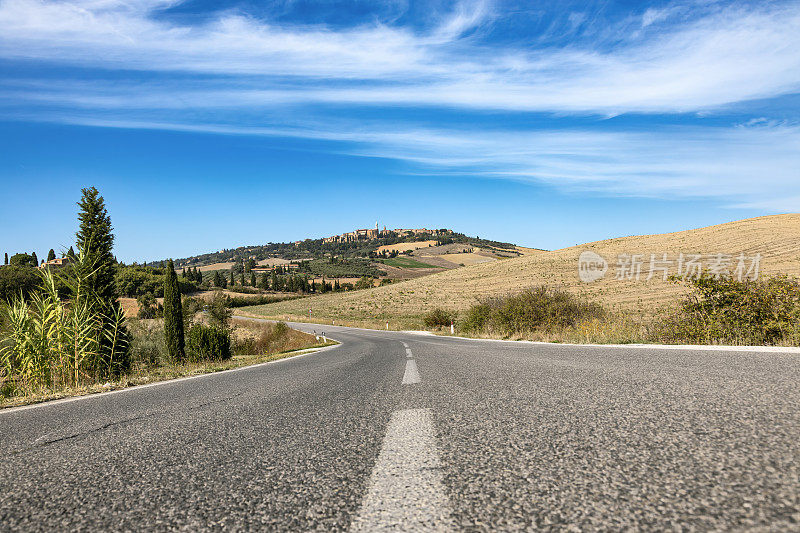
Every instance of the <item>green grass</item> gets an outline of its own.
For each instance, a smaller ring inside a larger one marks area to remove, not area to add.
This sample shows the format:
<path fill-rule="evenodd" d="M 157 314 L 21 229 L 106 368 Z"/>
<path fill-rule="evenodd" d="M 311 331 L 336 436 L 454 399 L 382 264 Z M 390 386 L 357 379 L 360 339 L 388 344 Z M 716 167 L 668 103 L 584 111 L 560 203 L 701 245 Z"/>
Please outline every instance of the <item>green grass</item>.
<path fill-rule="evenodd" d="M 409 258 L 405 257 L 398 257 L 394 258 L 382 259 L 380 261 L 385 264 L 389 266 L 401 268 L 439 268 L 437 266 L 421 262 L 414 259 Z"/>

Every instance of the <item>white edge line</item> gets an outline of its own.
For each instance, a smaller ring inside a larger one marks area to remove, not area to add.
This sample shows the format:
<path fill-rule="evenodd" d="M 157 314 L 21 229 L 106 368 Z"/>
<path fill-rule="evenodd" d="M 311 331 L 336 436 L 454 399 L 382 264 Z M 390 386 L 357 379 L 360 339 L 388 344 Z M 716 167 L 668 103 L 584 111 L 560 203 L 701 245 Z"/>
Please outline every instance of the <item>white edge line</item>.
<path fill-rule="evenodd" d="M 388 332 L 378 329 L 360 328 L 345 326 L 333 326 L 344 332 L 352 330 L 374 333 L 394 334 L 398 333 L 440 339 L 455 339 L 473 341 L 508 343 L 520 343 L 544 346 L 564 346 L 596 348 L 647 349 L 711 351 L 723 351 L 800 354 L 800 347 L 760 346 L 714 345 L 683 345 L 634 343 L 628 344 L 595 344 L 563 343 L 523 340 L 490 339 L 445 335 L 437 335 L 429 331 L 417 330 L 393 330 Z M 296 324 L 325 326 L 325 324 L 310 322 L 300 322 Z M 253 318 L 256 320 L 275 321 L 271 319 L 261 319 L 236 315 L 240 318 Z"/>
<path fill-rule="evenodd" d="M 777 353 L 800 353 L 800 347 L 760 346 L 714 345 L 681 345 L 636 343 L 624 344 L 593 344 L 563 343 L 523 340 L 486 339 L 457 336 L 447 336 L 430 334 L 439 339 L 453 339 L 473 341 L 504 343 L 519 343 L 543 346 L 562 346 L 596 348 L 623 348 L 675 350 L 718 351 L 731 351 Z"/>
<path fill-rule="evenodd" d="M 19 406 L 0 409 L 0 416 L 9 413 L 73 402 L 92 399 L 120 393 L 134 391 L 156 386 L 167 385 L 185 381 L 241 371 L 256 368 L 262 366 L 293 360 L 310 355 L 340 347 L 343 344 L 339 344 L 318 348 L 314 348 L 303 350 L 298 350 L 299 354 L 274 360 L 215 372 L 209 372 L 195 375 L 160 381 L 103 392 L 83 394 L 83 395 L 41 402 L 28 405 Z"/>

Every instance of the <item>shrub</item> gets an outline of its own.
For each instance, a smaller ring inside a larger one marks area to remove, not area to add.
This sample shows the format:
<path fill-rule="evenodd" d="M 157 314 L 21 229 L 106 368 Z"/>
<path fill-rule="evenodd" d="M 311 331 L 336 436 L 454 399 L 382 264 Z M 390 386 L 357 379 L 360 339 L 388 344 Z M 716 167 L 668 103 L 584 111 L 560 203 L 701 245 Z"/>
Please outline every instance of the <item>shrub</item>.
<path fill-rule="evenodd" d="M 219 329 L 227 331 L 232 313 L 230 309 L 230 299 L 219 291 L 216 291 L 208 305 L 208 313 L 211 324 Z"/>
<path fill-rule="evenodd" d="M 574 327 L 581 321 L 596 318 L 602 318 L 605 313 L 602 307 L 598 304 L 586 301 L 563 290 L 549 288 L 544 285 L 527 289 L 519 293 L 505 297 L 483 301 L 471 307 L 468 311 L 462 325 L 465 330 L 475 332 L 488 331 L 509 335 Z"/>
<path fill-rule="evenodd" d="M 492 316 L 493 306 L 488 303 L 481 303 L 472 306 L 467 312 L 465 317 L 460 326 L 467 331 L 479 332 L 485 330 Z"/>
<path fill-rule="evenodd" d="M 231 338 L 229 332 L 217 326 L 206 326 L 202 324 L 195 324 L 189 331 L 187 347 L 187 358 L 193 361 L 214 360 L 226 360 L 232 358 L 231 343 Z"/>
<path fill-rule="evenodd" d="M 363 276 L 355 283 L 354 289 L 359 290 L 370 288 L 374 287 L 373 279 L 369 277 Z"/>
<path fill-rule="evenodd" d="M 455 320 L 455 314 L 441 308 L 435 308 L 422 317 L 424 325 L 429 328 L 448 327 L 452 324 L 450 323 Z"/>
<path fill-rule="evenodd" d="M 183 297 L 182 306 L 181 305 L 183 315 L 184 331 L 187 331 L 193 325 L 195 316 L 197 313 L 203 309 L 203 304 L 200 299 L 186 296 L 188 297 Z"/>
<path fill-rule="evenodd" d="M 134 320 L 130 322 L 131 347 L 130 347 L 132 363 L 140 366 L 149 367 L 154 367 L 169 361 L 169 359 L 164 341 L 164 334 L 163 325 L 160 321 L 148 324 Z"/>
<path fill-rule="evenodd" d="M 137 298 L 137 302 L 139 307 L 137 317 L 141 319 L 153 319 L 157 317 L 158 306 L 155 296 L 151 293 L 145 293 Z"/>
<path fill-rule="evenodd" d="M 682 342 L 748 344 L 775 344 L 779 342 L 796 342 L 800 317 L 800 281 L 784 276 L 741 281 L 726 277 L 717 277 L 705 273 L 698 277 L 686 280 L 675 277 L 674 281 L 687 283 L 693 290 L 683 303 L 679 311 L 662 323 L 659 333 L 660 340 L 664 342 Z"/>

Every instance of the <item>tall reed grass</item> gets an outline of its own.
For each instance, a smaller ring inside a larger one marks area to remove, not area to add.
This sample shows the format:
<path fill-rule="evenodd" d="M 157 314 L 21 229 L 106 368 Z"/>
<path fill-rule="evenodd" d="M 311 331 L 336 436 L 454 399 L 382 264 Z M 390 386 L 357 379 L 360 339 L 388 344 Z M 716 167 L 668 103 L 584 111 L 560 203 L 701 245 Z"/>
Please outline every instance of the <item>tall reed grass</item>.
<path fill-rule="evenodd" d="M 93 383 L 117 374 L 125 368 L 129 341 L 122 309 L 116 302 L 104 302 L 90 287 L 89 279 L 95 272 L 90 258 L 81 252 L 59 277 L 69 291 L 69 299 L 61 299 L 57 290 L 56 275 L 48 269 L 40 269 L 41 289 L 26 300 L 20 295 L 1 307 L 8 328 L 0 350 L 0 366 L 7 389 L 9 383 L 27 394 L 40 387 L 76 386 Z"/>

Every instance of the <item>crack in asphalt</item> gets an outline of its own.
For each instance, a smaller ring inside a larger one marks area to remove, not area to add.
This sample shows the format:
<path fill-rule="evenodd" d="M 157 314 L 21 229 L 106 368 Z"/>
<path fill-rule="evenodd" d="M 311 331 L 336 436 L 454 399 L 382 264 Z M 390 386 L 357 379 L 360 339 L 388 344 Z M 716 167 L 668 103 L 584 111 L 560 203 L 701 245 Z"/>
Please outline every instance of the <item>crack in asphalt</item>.
<path fill-rule="evenodd" d="M 13 456 L 43 448 L 58 443 L 80 438 L 106 430 L 113 427 L 138 421 L 157 416 L 161 412 L 153 412 L 148 414 L 111 421 L 94 427 L 68 434 L 55 437 L 48 438 L 50 434 L 46 434 L 39 437 L 34 440 L 32 445 L 22 447 L 8 452 L 7 456 Z M 233 395 L 213 399 L 194 405 L 186 407 L 186 411 L 196 410 L 210 405 L 227 402 L 236 399 L 244 393 L 238 393 Z"/>

